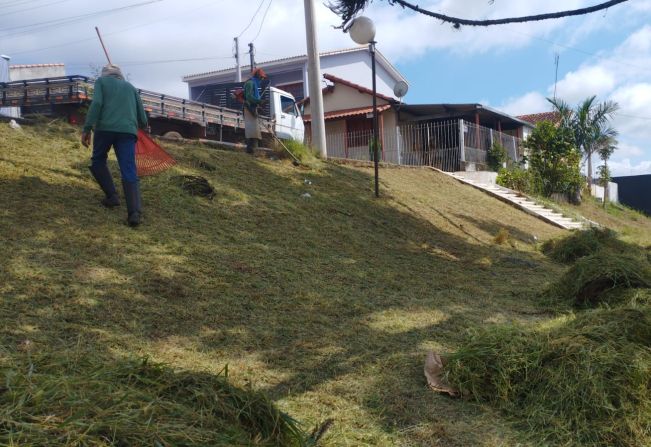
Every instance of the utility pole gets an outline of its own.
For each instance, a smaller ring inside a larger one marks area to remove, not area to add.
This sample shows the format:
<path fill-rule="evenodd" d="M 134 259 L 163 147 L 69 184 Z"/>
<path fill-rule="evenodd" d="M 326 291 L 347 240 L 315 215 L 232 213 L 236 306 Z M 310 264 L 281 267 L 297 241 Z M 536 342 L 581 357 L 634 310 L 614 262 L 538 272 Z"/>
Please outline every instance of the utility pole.
<path fill-rule="evenodd" d="M 308 65 L 308 74 L 311 120 L 312 145 L 317 149 L 323 159 L 327 158 L 327 151 L 325 133 L 325 127 L 321 78 L 320 61 L 318 49 L 316 29 L 316 20 L 313 0 L 304 0 Z"/>
<path fill-rule="evenodd" d="M 558 75 L 559 59 L 560 57 L 558 53 L 556 53 L 555 56 L 555 74 L 554 93 L 554 100 L 556 100 L 556 96 L 558 79 Z"/>
<path fill-rule="evenodd" d="M 234 54 L 236 61 L 236 79 L 235 79 L 238 83 L 242 81 L 241 72 L 240 60 L 239 43 L 239 38 L 235 36 L 234 41 L 234 50 L 235 54 Z"/>
<path fill-rule="evenodd" d="M 253 43 L 249 43 L 248 46 L 249 46 L 250 64 L 250 71 L 252 72 L 255 68 L 255 50 L 254 45 Z"/>

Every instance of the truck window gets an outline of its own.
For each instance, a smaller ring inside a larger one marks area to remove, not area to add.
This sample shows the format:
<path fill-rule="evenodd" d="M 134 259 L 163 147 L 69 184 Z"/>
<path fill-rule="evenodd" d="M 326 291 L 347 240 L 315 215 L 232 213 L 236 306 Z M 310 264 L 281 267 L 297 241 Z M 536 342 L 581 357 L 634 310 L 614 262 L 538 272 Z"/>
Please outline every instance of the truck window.
<path fill-rule="evenodd" d="M 280 95 L 281 101 L 281 109 L 283 113 L 290 114 L 296 116 L 297 116 L 297 113 L 294 100 L 288 97 Z"/>

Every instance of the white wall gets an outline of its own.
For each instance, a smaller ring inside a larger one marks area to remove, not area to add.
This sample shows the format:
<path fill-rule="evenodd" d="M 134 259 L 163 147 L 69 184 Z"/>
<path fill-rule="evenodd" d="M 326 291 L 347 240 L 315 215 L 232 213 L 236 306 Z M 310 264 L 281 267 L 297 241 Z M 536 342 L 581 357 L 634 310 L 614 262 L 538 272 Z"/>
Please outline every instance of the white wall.
<path fill-rule="evenodd" d="M 370 89 L 372 88 L 372 78 L 371 57 L 368 49 L 364 48 L 359 51 L 355 51 L 325 55 L 320 57 L 321 72 L 333 75 Z M 258 64 L 273 78 L 274 74 L 303 71 L 304 91 L 304 96 L 309 97 L 309 89 L 306 58 L 295 61 L 268 66 L 263 62 Z M 397 80 L 382 66 L 378 57 L 376 61 L 377 81 L 377 92 L 394 98 L 393 89 Z M 221 73 L 214 75 L 208 75 L 203 79 L 188 81 L 188 88 L 230 82 L 234 82 L 234 70 L 231 72 Z M 320 85 L 325 86 L 326 82 L 322 80 Z"/>
<path fill-rule="evenodd" d="M 618 196 L 618 183 L 609 182 L 608 193 L 608 199 L 610 202 L 619 203 Z M 603 201 L 604 195 L 604 187 L 597 185 L 592 185 L 592 196 Z"/>
<path fill-rule="evenodd" d="M 66 76 L 65 67 L 61 65 L 48 64 L 43 66 L 32 66 L 28 67 L 14 66 L 10 66 L 10 81 L 16 81 L 52 77 Z"/>
<path fill-rule="evenodd" d="M 372 95 L 365 93 L 361 93 L 356 89 L 340 84 L 335 84 L 334 91 L 323 95 L 323 100 L 324 113 L 355 108 L 372 106 Z M 305 105 L 305 114 L 307 115 L 311 114 L 310 104 L 309 103 Z M 379 106 L 387 104 L 386 100 L 379 98 L 378 97 L 377 104 Z"/>
<path fill-rule="evenodd" d="M 0 56 L 0 82 L 7 82 L 10 80 L 9 75 L 9 60 L 8 60 Z M 20 117 L 20 108 L 14 107 L 8 107 L 4 108 L 0 108 L 0 115 L 12 117 L 16 118 Z"/>
<path fill-rule="evenodd" d="M 372 76 L 371 57 L 369 51 L 358 51 L 354 52 L 326 56 L 321 58 L 321 69 L 322 73 L 330 74 L 370 89 L 372 88 Z M 387 96 L 394 97 L 393 90 L 396 80 L 376 61 L 377 92 Z"/>

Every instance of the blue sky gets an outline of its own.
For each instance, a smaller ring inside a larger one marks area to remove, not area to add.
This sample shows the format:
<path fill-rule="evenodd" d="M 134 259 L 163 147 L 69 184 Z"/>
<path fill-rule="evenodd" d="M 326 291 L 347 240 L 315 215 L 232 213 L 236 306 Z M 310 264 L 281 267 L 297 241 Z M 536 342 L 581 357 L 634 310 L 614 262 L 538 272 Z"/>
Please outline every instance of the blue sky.
<path fill-rule="evenodd" d="M 375 0 L 364 13 L 376 22 L 378 47 L 410 81 L 409 103 L 480 102 L 516 115 L 544 111 L 549 108 L 544 98 L 553 95 L 555 54 L 559 53 L 558 96 L 573 104 L 595 93 L 600 100 L 611 99 L 620 103 L 621 110 L 614 123 L 620 132 L 620 148 L 612 158 L 612 168 L 617 175 L 651 174 L 651 0 L 630 0 L 605 12 L 568 19 L 485 28 L 462 28 L 458 30 L 427 17 L 389 5 L 385 0 Z M 304 2 L 297 0 L 160 0 L 128 10 L 96 14 L 103 11 L 148 0 L 115 0 L 110 3 L 98 0 L 0 0 L 0 53 L 9 54 L 15 64 L 65 62 L 69 74 L 88 72 L 104 63 L 104 56 L 97 42 L 93 26 L 100 26 L 113 59 L 127 71 L 132 82 L 139 87 L 181 96 L 186 96 L 187 88 L 180 80 L 183 75 L 233 66 L 232 39 L 239 34 L 243 43 L 255 41 L 258 61 L 305 54 Z M 492 4 L 487 0 L 420 0 L 420 7 L 467 18 L 497 18 L 577 8 L 595 4 L 603 0 L 495 0 Z M 322 52 L 354 46 L 349 37 L 333 27 L 340 21 L 320 0 L 316 0 L 319 46 Z M 89 14 L 60 24 L 52 20 Z"/>

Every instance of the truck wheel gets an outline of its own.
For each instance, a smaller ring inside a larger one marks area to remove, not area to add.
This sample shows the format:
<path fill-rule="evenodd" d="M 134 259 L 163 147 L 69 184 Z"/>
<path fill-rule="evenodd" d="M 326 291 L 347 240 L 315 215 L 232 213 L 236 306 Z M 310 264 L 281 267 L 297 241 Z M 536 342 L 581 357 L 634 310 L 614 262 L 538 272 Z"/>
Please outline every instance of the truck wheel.
<path fill-rule="evenodd" d="M 171 139 L 180 140 L 184 139 L 183 138 L 182 136 L 179 132 L 173 131 L 169 131 L 165 133 L 164 132 L 163 137 Z"/>

